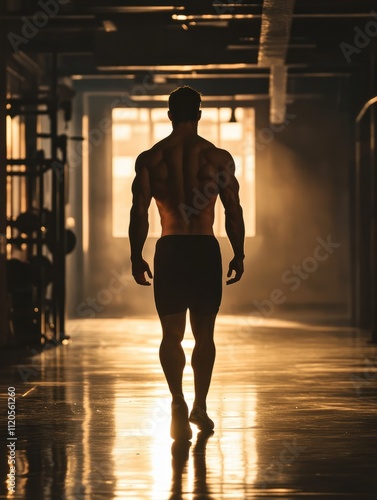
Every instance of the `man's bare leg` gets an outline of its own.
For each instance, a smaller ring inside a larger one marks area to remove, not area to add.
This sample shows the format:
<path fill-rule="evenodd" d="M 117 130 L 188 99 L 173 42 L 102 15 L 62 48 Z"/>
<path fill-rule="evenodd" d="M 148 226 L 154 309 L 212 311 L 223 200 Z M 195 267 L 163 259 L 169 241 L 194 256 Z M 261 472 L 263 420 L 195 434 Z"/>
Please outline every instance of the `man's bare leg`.
<path fill-rule="evenodd" d="M 197 425 L 202 430 L 212 430 L 214 426 L 213 422 L 206 416 L 206 399 L 210 385 L 216 352 L 213 336 L 214 336 L 214 329 L 216 314 L 204 315 L 190 312 L 190 321 L 195 341 L 195 346 L 193 351 L 191 364 L 194 372 L 195 398 L 193 406 L 193 410 L 190 416 L 190 420 Z"/>
<path fill-rule="evenodd" d="M 185 355 L 181 343 L 184 336 L 186 320 L 186 312 L 173 314 L 164 316 L 160 318 L 163 332 L 163 338 L 159 349 L 160 360 L 172 397 L 172 410 L 171 437 L 174 439 L 191 439 L 192 434 L 188 419 L 188 410 L 187 405 L 184 400 L 182 385 L 183 372 L 185 365 Z"/>
<path fill-rule="evenodd" d="M 183 397 L 182 382 L 183 371 L 186 363 L 185 356 L 181 343 L 184 336 L 186 320 L 186 311 L 174 314 L 168 315 L 160 317 L 163 332 L 163 336 L 159 352 L 161 364 L 171 393 L 173 398 L 178 397 Z"/>

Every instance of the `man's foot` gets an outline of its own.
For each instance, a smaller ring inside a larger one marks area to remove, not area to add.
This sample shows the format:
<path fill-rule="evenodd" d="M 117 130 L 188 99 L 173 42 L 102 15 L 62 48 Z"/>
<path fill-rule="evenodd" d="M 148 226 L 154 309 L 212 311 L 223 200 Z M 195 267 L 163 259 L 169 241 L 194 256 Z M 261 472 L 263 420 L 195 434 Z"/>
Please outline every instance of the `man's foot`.
<path fill-rule="evenodd" d="M 171 437 L 175 440 L 190 440 L 192 437 L 192 431 L 189 423 L 188 414 L 188 408 L 186 402 L 182 399 L 174 399 L 171 406 L 172 412 L 172 418 L 171 422 L 170 433 Z"/>
<path fill-rule="evenodd" d="M 206 411 L 201 408 L 197 406 L 194 406 L 190 414 L 189 421 L 197 425 L 200 430 L 206 432 L 211 432 L 214 428 L 214 423 L 208 416 Z"/>
<path fill-rule="evenodd" d="M 205 455 L 206 448 L 207 442 L 212 435 L 213 437 L 214 431 L 212 430 L 208 430 L 210 431 L 200 431 L 197 435 L 197 439 L 195 445 L 193 449 L 193 454 L 204 455 Z"/>

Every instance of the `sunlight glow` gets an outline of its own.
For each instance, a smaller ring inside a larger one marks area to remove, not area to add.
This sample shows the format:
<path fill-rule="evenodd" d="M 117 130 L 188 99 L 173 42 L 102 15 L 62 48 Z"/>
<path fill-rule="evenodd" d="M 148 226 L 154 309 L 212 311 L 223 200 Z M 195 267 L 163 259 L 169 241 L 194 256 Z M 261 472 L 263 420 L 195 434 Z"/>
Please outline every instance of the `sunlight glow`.
<path fill-rule="evenodd" d="M 243 128 L 241 123 L 221 123 L 220 132 L 221 141 L 238 141 L 242 140 Z"/>
<path fill-rule="evenodd" d="M 132 157 L 122 156 L 118 156 L 113 158 L 113 176 L 117 178 L 128 178 L 134 176 L 134 162 Z"/>
<path fill-rule="evenodd" d="M 262 470 L 258 453 L 265 437 L 260 428 L 260 411 L 266 411 L 258 406 L 258 389 L 251 381 L 239 383 L 237 377 L 243 377 L 244 370 L 248 369 L 249 357 L 255 355 L 253 344 L 239 338 L 235 333 L 248 317 L 242 316 L 219 316 L 217 329 L 218 363 L 215 368 L 208 400 L 209 412 L 216 425 L 214 434 L 201 446 L 199 432 L 194 424 L 191 445 L 178 452 L 170 437 L 171 402 L 159 362 L 157 353 L 161 335 L 160 326 L 157 319 L 114 319 L 112 328 L 129 334 L 137 345 L 138 355 L 130 354 L 128 342 L 117 344 L 115 350 L 99 346 L 104 373 L 114 373 L 115 363 L 121 368 L 118 375 L 112 378 L 107 391 L 98 390 L 98 370 L 92 366 L 92 357 L 86 361 L 95 378 L 91 381 L 86 377 L 75 387 L 69 399 L 78 404 L 77 416 L 82 421 L 79 441 L 71 446 L 77 451 L 68 455 L 68 491 L 70 495 L 82 494 L 91 498 L 100 493 L 105 486 L 105 479 L 111 484 L 112 498 L 165 500 L 175 498 L 196 499 L 199 493 L 213 499 L 221 497 L 220 487 L 233 492 L 229 499 L 245 499 L 243 485 L 256 485 Z M 184 375 L 184 388 L 185 398 L 190 409 L 193 402 L 193 374 L 191 364 L 193 341 L 191 329 L 187 324 L 184 347 L 187 359 Z M 93 432 L 101 421 L 101 412 L 108 397 L 112 407 L 108 410 L 104 449 L 110 450 L 105 462 L 100 449 L 90 447 Z M 105 320 L 95 319 L 91 324 L 92 337 L 102 345 Z M 233 338 L 233 350 L 227 349 L 229 338 Z M 98 398 L 101 393 L 105 399 Z"/>
<path fill-rule="evenodd" d="M 117 479 L 118 490 L 125 491 L 130 494 L 130 484 L 133 484 L 134 492 L 134 498 L 144 498 L 143 493 L 148 493 L 154 500 L 165 499 L 166 492 L 170 490 L 171 484 L 171 441 L 169 437 L 170 419 L 170 400 L 160 397 L 158 386 L 151 387 L 148 393 L 148 400 L 152 402 L 152 406 L 142 404 L 140 400 L 136 403 L 139 407 L 137 412 L 129 415 L 125 412 L 125 403 L 127 390 L 123 383 L 119 382 L 115 389 L 117 396 L 115 400 L 115 426 L 117 438 L 114 443 L 113 458 L 116 469 L 113 473 Z M 143 468 L 144 472 L 136 479 L 133 471 L 140 461 L 145 464 Z M 143 448 L 148 442 L 148 450 Z"/>
<path fill-rule="evenodd" d="M 126 124 L 118 124 L 117 126 L 113 128 L 113 140 L 117 141 L 120 140 L 126 139 L 130 139 L 131 135 L 131 126 Z"/>
<path fill-rule="evenodd" d="M 113 130 L 112 138 L 113 160 L 113 180 L 112 187 L 113 237 L 128 238 L 129 210 L 132 202 L 131 189 L 134 173 L 134 164 L 137 157 L 142 151 L 150 148 L 156 142 L 171 134 L 172 127 L 165 108 L 116 108 L 112 110 Z M 199 123 L 198 130 L 199 134 L 219 147 L 226 149 L 231 153 L 235 160 L 237 177 L 240 185 L 240 197 L 243 208 L 247 237 L 255 236 L 255 163 L 254 140 L 255 129 L 254 118 L 254 109 L 237 107 L 233 110 L 237 121 L 230 122 L 232 115 L 232 107 L 205 107 L 202 111 L 202 117 Z M 161 233 L 159 213 L 153 201 L 149 210 L 149 237 L 159 237 Z M 218 202 L 216 207 L 214 230 L 216 237 L 226 237 L 224 212 L 222 204 Z"/>

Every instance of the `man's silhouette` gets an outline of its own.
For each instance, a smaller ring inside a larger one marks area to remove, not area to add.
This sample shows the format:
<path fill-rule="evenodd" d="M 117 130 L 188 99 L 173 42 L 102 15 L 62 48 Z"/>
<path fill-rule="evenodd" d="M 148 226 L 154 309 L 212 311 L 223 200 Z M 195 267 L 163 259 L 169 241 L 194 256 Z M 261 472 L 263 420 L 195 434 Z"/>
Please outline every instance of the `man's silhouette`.
<path fill-rule="evenodd" d="M 162 326 L 163 336 L 159 352 L 161 364 L 172 396 L 172 412 L 171 435 L 172 439 L 190 439 L 192 435 L 189 421 L 196 424 L 200 430 L 211 431 L 215 425 L 206 413 L 206 399 L 210 384 L 215 357 L 215 346 L 213 338 L 215 320 L 220 306 L 222 291 L 222 266 L 219 245 L 213 233 L 214 207 L 218 194 L 225 209 L 225 228 L 235 255 L 229 265 L 227 285 L 239 281 L 244 271 L 244 225 L 242 211 L 239 200 L 239 185 L 234 174 L 234 162 L 231 155 L 198 135 L 197 129 L 201 114 L 200 107 L 201 95 L 191 87 L 183 86 L 170 93 L 168 115 L 173 127 L 172 133 L 149 150 L 140 154 L 136 161 L 136 175 L 132 186 L 133 200 L 130 217 L 129 235 L 131 250 L 132 273 L 136 282 L 141 285 L 151 285 L 144 274 L 153 277 L 149 265 L 142 257 L 142 251 L 148 232 L 148 210 L 152 196 L 155 200 L 161 217 L 162 233 L 156 244 L 154 263 L 154 294 L 156 306 Z M 190 417 L 182 390 L 182 377 L 185 364 L 185 356 L 181 343 L 184 337 L 187 308 L 190 313 L 190 321 L 195 342 L 192 357 L 192 366 L 194 374 L 195 398 Z"/>

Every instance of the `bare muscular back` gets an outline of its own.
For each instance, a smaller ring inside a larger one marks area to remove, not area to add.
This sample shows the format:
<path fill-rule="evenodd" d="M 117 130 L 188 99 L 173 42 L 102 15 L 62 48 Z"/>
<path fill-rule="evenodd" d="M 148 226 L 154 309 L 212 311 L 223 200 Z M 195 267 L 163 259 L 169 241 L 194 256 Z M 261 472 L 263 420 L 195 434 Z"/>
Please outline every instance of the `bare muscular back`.
<path fill-rule="evenodd" d="M 144 153 L 143 161 L 149 173 L 150 193 L 155 200 L 161 217 L 162 235 L 181 234 L 213 234 L 214 208 L 219 190 L 218 175 L 222 165 L 229 159 L 226 155 L 226 151 L 218 149 L 211 143 L 196 134 L 181 134 L 173 132 L 170 136 L 156 144 L 152 149 Z"/>
<path fill-rule="evenodd" d="M 224 207 L 225 215 L 225 228 L 235 256 L 229 264 L 227 285 L 239 280 L 243 274 L 244 244 L 245 230 L 239 196 L 239 184 L 234 174 L 235 170 L 233 158 L 227 151 L 217 148 L 213 144 L 197 135 L 195 122 L 187 122 L 173 129 L 172 134 L 148 150 L 140 154 L 135 165 L 136 174 L 132 185 L 133 199 L 130 214 L 129 233 L 133 276 L 138 284 L 146 286 L 151 284 L 145 277 L 146 272 L 151 279 L 152 275 L 148 264 L 142 257 L 142 251 L 148 232 L 148 211 L 152 197 L 155 198 L 161 219 L 162 235 L 213 235 L 214 207 L 218 194 Z M 231 278 L 233 270 L 237 274 Z"/>

